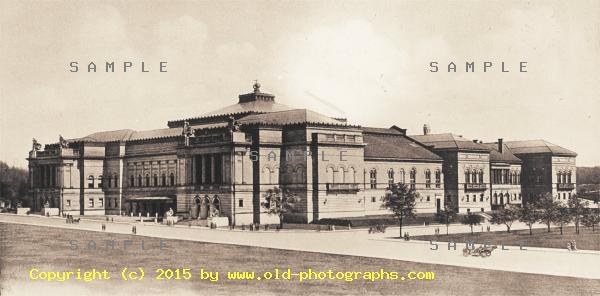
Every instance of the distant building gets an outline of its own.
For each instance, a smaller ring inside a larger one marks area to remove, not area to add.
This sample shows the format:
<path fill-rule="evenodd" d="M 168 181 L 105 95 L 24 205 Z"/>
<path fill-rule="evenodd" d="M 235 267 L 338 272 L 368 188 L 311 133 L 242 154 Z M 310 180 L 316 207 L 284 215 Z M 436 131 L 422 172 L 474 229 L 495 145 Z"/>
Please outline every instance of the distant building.
<path fill-rule="evenodd" d="M 490 148 L 490 192 L 492 209 L 501 209 L 508 205 L 522 205 L 521 171 L 522 167 L 522 161 L 512 153 L 506 144 L 505 145 L 502 138 L 495 143 L 484 144 Z"/>
<path fill-rule="evenodd" d="M 491 210 L 490 192 L 490 149 L 486 146 L 476 141 L 469 140 L 461 136 L 448 133 L 442 134 L 428 134 L 429 127 L 426 127 L 424 135 L 415 135 L 411 137 L 422 143 L 427 145 L 444 160 L 443 165 L 443 171 L 445 191 L 445 196 L 448 204 L 451 208 L 460 212 L 473 211 L 487 211 Z"/>
<path fill-rule="evenodd" d="M 123 130 L 99 132 L 80 138 L 70 139 L 60 138 L 58 143 L 43 146 L 34 141 L 33 148 L 29 155 L 30 191 L 34 212 L 46 207 L 58 208 L 63 213 L 86 215 L 163 215 L 171 208 L 180 216 L 207 219 L 217 216 L 227 216 L 232 224 L 275 223 L 274 216 L 267 215 L 262 204 L 269 189 L 279 187 L 293 194 L 297 200 L 294 214 L 287 216 L 286 220 L 306 223 L 325 218 L 354 217 L 388 213 L 380 204 L 391 183 L 404 183 L 416 190 L 420 196 L 416 204 L 418 213 L 437 213 L 449 204 L 459 211 L 488 211 L 510 203 L 521 204 L 520 184 L 504 183 L 503 178 L 490 180 L 490 176 L 503 175 L 506 169 L 518 179 L 519 171 L 527 172 L 547 165 L 545 154 L 534 157 L 513 142 L 500 146 L 473 141 L 451 134 L 429 135 L 429 127 L 425 127 L 426 135 L 408 137 L 405 130 L 394 126 L 390 128 L 370 128 L 350 124 L 344 119 L 332 118 L 307 109 L 295 109 L 277 103 L 274 96 L 260 91 L 260 85 L 256 82 L 253 92 L 239 96 L 238 103 L 197 117 L 168 121 L 167 128 L 145 131 Z M 560 174 L 560 184 L 574 184 L 574 156 L 552 156 L 553 170 Z M 568 185 L 552 185 L 543 187 L 557 193 L 567 192 Z M 514 155 L 524 163 L 521 170 Z"/>
<path fill-rule="evenodd" d="M 527 141 L 509 141 L 505 143 L 511 152 L 522 160 L 522 190 L 525 202 L 534 201 L 539 195 L 548 194 L 552 196 L 557 200 L 565 202 L 576 192 L 576 153 L 564 148 L 543 140 L 531 140 Z"/>

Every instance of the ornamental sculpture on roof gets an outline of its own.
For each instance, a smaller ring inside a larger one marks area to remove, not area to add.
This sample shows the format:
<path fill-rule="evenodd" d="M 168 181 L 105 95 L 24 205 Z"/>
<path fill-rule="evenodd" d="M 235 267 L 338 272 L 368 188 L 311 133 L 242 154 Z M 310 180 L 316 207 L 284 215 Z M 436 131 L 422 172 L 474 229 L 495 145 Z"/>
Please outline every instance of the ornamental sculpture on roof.
<path fill-rule="evenodd" d="M 256 93 L 260 92 L 260 88 L 261 86 L 259 82 L 257 81 L 259 80 L 255 80 L 255 82 L 253 86 L 254 92 Z"/>
<path fill-rule="evenodd" d="M 68 148 L 68 142 L 62 137 L 63 136 L 59 134 L 59 143 L 61 148 Z"/>
<path fill-rule="evenodd" d="M 37 151 L 41 150 L 42 146 L 34 137 L 32 140 L 32 151 Z"/>
<path fill-rule="evenodd" d="M 189 146 L 189 138 L 194 136 L 194 132 L 188 121 L 185 121 L 183 127 L 182 135 L 185 137 L 185 146 Z"/>
<path fill-rule="evenodd" d="M 236 119 L 232 116 L 231 115 L 228 119 L 228 128 L 230 132 L 237 132 L 241 129 L 239 129 L 239 124 Z"/>

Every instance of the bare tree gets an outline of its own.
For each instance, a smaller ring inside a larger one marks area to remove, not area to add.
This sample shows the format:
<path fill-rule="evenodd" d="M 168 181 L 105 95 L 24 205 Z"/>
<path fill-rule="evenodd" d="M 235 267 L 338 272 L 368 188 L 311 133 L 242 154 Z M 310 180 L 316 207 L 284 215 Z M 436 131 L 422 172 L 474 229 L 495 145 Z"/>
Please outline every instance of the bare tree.
<path fill-rule="evenodd" d="M 407 218 L 415 217 L 415 208 L 416 200 L 419 195 L 416 191 L 405 184 L 400 183 L 398 184 L 392 184 L 389 192 L 383 197 L 382 202 L 383 202 L 381 207 L 390 210 L 393 214 L 398 220 L 400 237 L 402 237 L 402 228 L 404 219 Z"/>

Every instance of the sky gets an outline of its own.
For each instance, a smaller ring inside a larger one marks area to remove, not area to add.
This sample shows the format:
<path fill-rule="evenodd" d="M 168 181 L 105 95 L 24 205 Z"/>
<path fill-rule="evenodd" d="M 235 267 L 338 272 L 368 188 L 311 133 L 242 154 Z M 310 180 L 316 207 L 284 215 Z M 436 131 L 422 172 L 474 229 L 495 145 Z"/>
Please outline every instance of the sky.
<path fill-rule="evenodd" d="M 387 127 L 395 125 L 408 129 L 409 134 L 420 134 L 424 123 L 430 124 L 433 133 L 449 132 L 484 141 L 542 139 L 578 152 L 577 164 L 581 166 L 600 166 L 600 1 L 481 1 L 191 1 L 99 2 L 1 1 L 0 6 L 0 160 L 19 167 L 27 167 L 26 159 L 33 137 L 43 144 L 58 142 L 59 134 L 67 138 L 81 137 L 99 131 L 125 129 L 144 130 L 166 127 L 167 121 L 197 116 L 237 102 L 237 95 L 251 91 L 255 78 L 262 84 L 261 91 L 275 94 L 277 102 L 294 107 L 311 109 L 331 116 L 346 117 L 350 123 L 365 126 Z M 102 70 L 105 61 L 133 62 L 132 72 L 106 73 Z M 98 73 L 87 73 L 85 66 L 90 61 L 99 65 Z M 475 73 L 464 73 L 465 61 L 476 64 Z M 482 66 L 487 60 L 495 64 L 490 72 L 482 73 Z M 160 61 L 168 61 L 167 73 L 157 72 Z M 72 74 L 69 62 L 79 61 L 80 71 Z M 433 60 L 439 63 L 440 71 L 432 74 L 429 65 Z M 457 63 L 457 73 L 445 71 L 449 62 Z M 518 73 L 518 64 L 527 61 L 527 73 Z M 143 60 L 151 72 L 142 74 L 139 66 Z M 499 66 L 502 61 L 511 72 L 502 74 Z"/>

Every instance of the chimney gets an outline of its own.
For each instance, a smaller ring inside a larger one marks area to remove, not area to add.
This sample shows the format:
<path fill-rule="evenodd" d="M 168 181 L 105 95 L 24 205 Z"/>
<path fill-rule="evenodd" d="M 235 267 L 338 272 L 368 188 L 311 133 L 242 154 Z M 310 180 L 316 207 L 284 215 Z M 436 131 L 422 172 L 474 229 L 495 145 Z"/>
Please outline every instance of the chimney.
<path fill-rule="evenodd" d="M 423 127 L 423 134 L 426 135 L 430 134 L 431 130 L 429 125 L 428 124 L 424 124 Z"/>
<path fill-rule="evenodd" d="M 498 140 L 498 151 L 501 153 L 503 153 L 503 140 L 504 139 L 500 138 Z"/>

